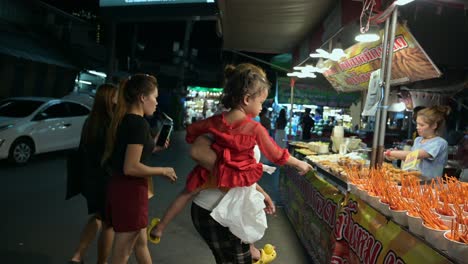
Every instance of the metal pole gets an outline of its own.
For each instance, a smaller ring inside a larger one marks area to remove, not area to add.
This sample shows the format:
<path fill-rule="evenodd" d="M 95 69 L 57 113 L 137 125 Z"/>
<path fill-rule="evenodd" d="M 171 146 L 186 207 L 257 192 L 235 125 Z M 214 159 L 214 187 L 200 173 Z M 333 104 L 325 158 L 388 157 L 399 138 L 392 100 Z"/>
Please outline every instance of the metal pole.
<path fill-rule="evenodd" d="M 394 44 L 395 34 L 397 23 L 398 11 L 398 7 L 396 7 L 392 15 L 391 28 L 389 42 L 387 63 L 385 79 L 385 88 L 384 101 L 383 105 L 381 109 L 381 117 L 379 133 L 379 143 L 377 149 L 377 165 L 381 165 L 383 161 L 384 142 L 385 138 L 386 126 L 389 92 L 390 94 L 390 87 L 391 73 L 392 61 Z"/>
<path fill-rule="evenodd" d="M 294 93 L 294 87 L 295 81 L 291 82 L 291 87 L 290 91 L 291 91 L 290 97 L 290 101 L 291 107 L 289 121 L 289 136 L 292 136 L 292 121 L 293 113 Z"/>
<path fill-rule="evenodd" d="M 389 24 L 389 18 L 387 18 L 385 22 L 384 34 L 382 42 L 381 59 L 381 67 L 379 85 L 379 89 L 383 90 L 385 71 L 386 73 L 386 68 L 387 52 L 388 46 Z M 382 102 L 382 97 L 379 99 L 378 108 L 375 117 L 374 130 L 372 147 L 371 160 L 370 166 L 372 168 L 376 167 L 377 155 L 378 137 L 380 129 L 380 120 L 381 116 L 380 109 Z M 383 92 L 381 92 L 381 96 L 383 97 Z"/>

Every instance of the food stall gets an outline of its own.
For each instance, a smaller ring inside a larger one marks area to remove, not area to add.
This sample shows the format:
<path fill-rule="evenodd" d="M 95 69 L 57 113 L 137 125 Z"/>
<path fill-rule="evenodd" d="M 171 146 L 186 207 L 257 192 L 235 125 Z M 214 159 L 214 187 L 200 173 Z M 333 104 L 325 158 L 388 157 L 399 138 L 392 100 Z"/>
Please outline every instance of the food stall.
<path fill-rule="evenodd" d="M 389 8 L 372 19 L 385 21 L 385 28 L 379 34 L 382 40 L 355 44 L 345 51 L 346 57 L 335 60 L 330 59 L 324 62 L 326 69 L 322 74 L 338 92 L 365 91 L 376 100 L 374 118 L 372 154 L 317 155 L 316 147 L 303 142 L 289 142 L 291 154 L 311 164 L 315 170 L 302 177 L 293 168 L 282 169 L 280 176 L 280 191 L 287 214 L 309 254 L 316 263 L 468 263 L 468 186 L 454 178 L 444 178 L 430 180 L 420 174 L 402 170 L 382 161 L 389 104 L 390 86 L 404 85 L 441 76 L 441 72 L 409 31 L 406 23 L 397 24 L 398 10 L 394 2 Z M 370 91 L 370 79 L 379 71 L 383 71 L 376 79 L 375 91 L 382 91 L 379 95 Z M 389 116 L 395 120 L 400 120 L 399 116 Z M 320 49 L 316 49 L 317 53 L 326 53 Z M 332 52 L 331 40 L 328 52 Z M 410 163 L 408 159 L 405 164 L 408 168 Z"/>
<path fill-rule="evenodd" d="M 360 178 L 370 173 L 365 171 L 366 165 L 365 160 L 346 157 L 338 154 L 317 156 L 304 142 L 291 142 L 290 147 L 291 154 L 300 159 L 305 160 L 314 167 L 314 171 L 301 177 L 293 168 L 287 167 L 282 170 L 280 176 L 280 192 L 285 206 L 285 210 L 308 253 L 316 263 L 468 263 L 468 244 L 448 238 L 453 234 L 464 235 L 464 239 L 468 239 L 467 219 L 468 215 L 468 204 L 458 205 L 463 211 L 464 226 L 461 222 L 455 227 L 447 227 L 456 221 L 440 220 L 446 227 L 432 228 L 422 222 L 438 222 L 443 216 L 444 202 L 437 202 L 431 213 L 425 211 L 423 216 L 413 217 L 408 213 L 415 208 L 424 206 L 415 201 L 421 199 L 411 195 L 415 188 L 433 187 L 438 200 L 448 196 L 447 191 L 458 193 L 453 197 L 465 197 L 468 193 L 468 186 L 456 181 L 426 185 L 419 184 L 415 187 L 414 182 L 419 176 L 409 172 L 402 172 L 387 165 L 383 166 L 387 176 Z M 412 205 L 401 205 L 399 201 L 411 201 Z M 376 179 L 388 179 L 388 184 Z M 387 192 L 375 187 L 382 186 Z M 408 209 L 401 209 L 400 206 L 408 206 Z M 384 197 L 390 201 L 382 202 Z M 452 213 L 460 209 L 452 209 Z M 429 196 L 424 200 L 431 200 Z"/>
<path fill-rule="evenodd" d="M 300 119 L 306 108 L 310 108 L 315 120 L 314 130 L 312 132 L 312 136 L 313 140 L 318 140 L 322 138 L 329 138 L 333 125 L 329 125 L 331 118 L 345 127 L 351 133 L 353 127 L 349 109 L 351 105 L 359 100 L 361 96 L 360 92 L 346 93 L 339 93 L 333 89 L 323 76 L 318 76 L 312 82 L 306 79 L 297 80 L 294 85 L 292 110 L 291 112 L 291 88 L 289 78 L 278 78 L 277 83 L 276 101 L 280 107 L 285 108 L 290 115 L 292 111 L 292 115 L 287 127 L 291 127 L 291 131 L 290 135 L 295 136 L 300 136 L 302 132 L 300 124 Z"/>

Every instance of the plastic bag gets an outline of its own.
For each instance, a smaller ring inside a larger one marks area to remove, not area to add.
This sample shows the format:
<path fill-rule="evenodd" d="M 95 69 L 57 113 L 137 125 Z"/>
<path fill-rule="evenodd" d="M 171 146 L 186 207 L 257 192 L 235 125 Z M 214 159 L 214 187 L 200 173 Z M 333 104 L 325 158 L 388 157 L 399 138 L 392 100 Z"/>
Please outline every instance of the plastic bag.
<path fill-rule="evenodd" d="M 256 184 L 246 187 L 238 187 L 230 189 L 211 213 L 211 216 L 219 223 L 223 226 L 228 227 L 232 234 L 240 238 L 243 243 L 254 243 L 262 238 L 267 227 L 266 215 L 264 210 L 265 206 L 264 200 L 265 198 L 261 193 L 256 190 Z"/>

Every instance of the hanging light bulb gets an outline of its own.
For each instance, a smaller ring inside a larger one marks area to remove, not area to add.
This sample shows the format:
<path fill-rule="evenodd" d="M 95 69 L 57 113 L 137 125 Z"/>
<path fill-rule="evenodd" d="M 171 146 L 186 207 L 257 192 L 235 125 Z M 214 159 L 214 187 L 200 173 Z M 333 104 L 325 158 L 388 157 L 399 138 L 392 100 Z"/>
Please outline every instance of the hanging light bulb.
<path fill-rule="evenodd" d="M 379 40 L 380 38 L 379 32 L 378 30 L 378 26 L 371 26 L 367 32 L 363 33 L 361 33 L 355 37 L 355 40 L 359 42 L 374 42 Z"/>
<path fill-rule="evenodd" d="M 341 41 L 339 39 L 332 43 L 331 41 L 330 44 L 330 50 L 332 46 L 333 47 L 333 51 L 332 49 L 330 56 L 330 59 L 334 61 L 339 61 L 343 58 L 347 56 L 346 55 L 342 47 Z"/>
<path fill-rule="evenodd" d="M 396 0 L 396 4 L 400 6 L 405 5 L 408 3 L 412 2 L 413 1 L 415 0 Z"/>
<path fill-rule="evenodd" d="M 320 69 L 321 67 L 322 69 L 324 65 L 324 61 L 323 58 L 320 58 L 317 63 L 316 66 L 316 67 Z"/>

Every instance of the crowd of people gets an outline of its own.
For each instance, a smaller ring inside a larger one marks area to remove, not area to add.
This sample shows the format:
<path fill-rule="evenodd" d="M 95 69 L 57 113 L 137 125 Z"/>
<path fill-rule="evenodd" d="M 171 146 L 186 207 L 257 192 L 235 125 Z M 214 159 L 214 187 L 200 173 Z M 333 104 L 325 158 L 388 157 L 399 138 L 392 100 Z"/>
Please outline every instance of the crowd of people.
<path fill-rule="evenodd" d="M 211 250 L 217 263 L 270 263 L 277 254 L 272 246 L 269 250 L 257 249 L 253 243 L 262 237 L 266 228 L 266 213 L 274 213 L 275 207 L 270 197 L 257 183 L 265 171 L 271 174 L 276 168 L 259 163 L 259 154 L 255 155 L 256 147 L 271 161 L 278 165 L 288 165 L 297 169 L 301 175 L 313 169 L 308 163 L 290 156 L 285 146 L 285 135 L 275 143 L 270 137 L 269 131 L 251 118 L 260 114 L 270 88 L 265 72 L 257 66 L 247 63 L 225 68 L 225 81 L 222 103 L 228 110 L 187 126 L 187 142 L 194 145 L 190 154 L 198 164 L 188 176 L 186 187 L 174 201 L 160 221 L 153 221 L 148 230 L 148 200 L 152 195 L 152 177 L 160 176 L 174 182 L 178 179 L 174 168 L 150 166 L 148 161 L 152 152 L 165 150 L 169 141 L 162 147 L 155 146 L 150 127 L 144 116 L 152 115 L 157 107 L 158 87 L 156 77 L 145 74 L 135 74 L 122 81 L 118 89 L 111 85 L 104 85 L 98 88 L 93 108 L 83 129 L 80 147 L 86 150 L 86 164 L 92 164 L 83 177 L 81 192 L 87 200 L 88 211 L 92 216 L 82 232 L 78 248 L 68 263 L 83 263 L 83 256 L 100 227 L 101 231 L 98 249 L 98 263 L 127 263 L 130 256 L 134 251 L 138 263 L 152 263 L 147 241 L 158 243 L 167 224 L 192 200 L 192 221 L 196 229 Z M 228 215 L 221 214 L 227 203 L 236 204 L 240 199 L 257 210 L 238 209 L 229 211 Z M 284 130 L 286 123 L 286 112 L 282 110 L 276 124 L 277 131 Z M 245 216 L 242 221 L 234 219 L 233 214 Z M 251 230 L 256 230 L 257 236 L 251 237 Z M 259 224 L 258 220 L 264 220 L 264 224 Z"/>

